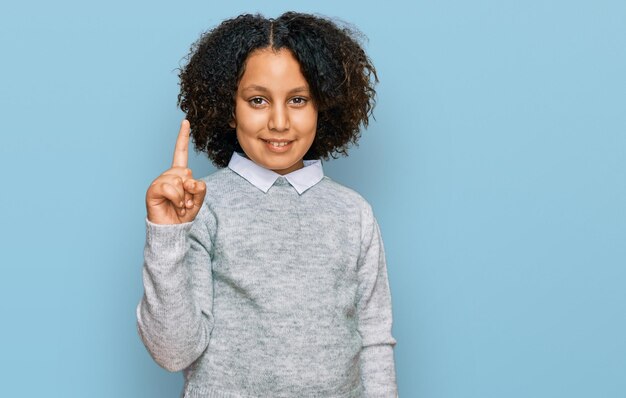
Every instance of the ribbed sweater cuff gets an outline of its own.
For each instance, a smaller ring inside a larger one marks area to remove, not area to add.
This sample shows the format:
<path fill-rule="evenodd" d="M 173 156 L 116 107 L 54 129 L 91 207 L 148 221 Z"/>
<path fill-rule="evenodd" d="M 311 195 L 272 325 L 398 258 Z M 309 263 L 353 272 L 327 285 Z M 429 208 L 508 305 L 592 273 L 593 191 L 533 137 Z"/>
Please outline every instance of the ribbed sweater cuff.
<path fill-rule="evenodd" d="M 144 256 L 145 274 L 151 280 L 158 295 L 162 297 L 179 296 L 188 279 L 187 271 L 181 266 L 184 258 L 189 247 L 187 236 L 193 222 L 179 224 L 165 225 L 152 223 L 146 217 L 146 242 L 144 250 Z"/>
<path fill-rule="evenodd" d="M 145 218 L 146 226 L 146 244 L 150 246 L 158 246 L 162 248 L 177 249 L 184 247 L 186 237 L 193 223 L 194 222 L 190 222 L 179 224 L 157 224 L 149 221 L 147 217 Z"/>
<path fill-rule="evenodd" d="M 397 395 L 397 387 L 395 375 L 395 367 L 393 353 L 393 349 L 391 345 L 384 344 L 364 347 L 361 353 L 361 369 L 367 397 L 378 398 L 395 398 Z"/>

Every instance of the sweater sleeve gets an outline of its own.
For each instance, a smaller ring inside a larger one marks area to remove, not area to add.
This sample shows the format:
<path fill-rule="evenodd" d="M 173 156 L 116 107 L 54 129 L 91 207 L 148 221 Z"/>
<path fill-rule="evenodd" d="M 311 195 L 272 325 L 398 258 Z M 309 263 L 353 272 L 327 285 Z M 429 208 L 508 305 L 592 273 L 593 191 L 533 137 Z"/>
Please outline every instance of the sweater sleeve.
<path fill-rule="evenodd" d="M 168 225 L 155 224 L 146 219 L 146 241 L 144 249 L 143 278 L 144 294 L 136 309 L 138 332 L 145 346 L 154 360 L 162 367 L 171 372 L 181 371 L 191 365 L 207 348 L 214 323 L 212 312 L 213 294 L 211 267 L 211 239 L 208 228 L 214 223 L 205 203 L 194 221 L 182 224 Z"/>
<path fill-rule="evenodd" d="M 358 330 L 362 339 L 362 349 L 360 355 L 360 365 L 361 377 L 365 390 L 365 398 L 397 398 L 397 389 L 393 349 L 396 343 L 391 333 L 392 325 L 392 316 L 391 297 L 388 280 L 384 249 L 379 226 L 368 205 L 363 218 L 364 227 L 362 239 L 361 255 L 359 259 L 357 300 Z"/>

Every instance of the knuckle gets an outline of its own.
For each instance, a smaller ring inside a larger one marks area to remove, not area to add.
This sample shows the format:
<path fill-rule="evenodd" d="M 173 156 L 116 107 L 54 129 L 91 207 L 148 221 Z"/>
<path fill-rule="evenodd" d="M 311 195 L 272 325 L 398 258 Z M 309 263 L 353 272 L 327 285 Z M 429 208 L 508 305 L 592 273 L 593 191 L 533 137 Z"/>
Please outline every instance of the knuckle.
<path fill-rule="evenodd" d="M 164 176 L 166 174 L 162 174 L 160 175 L 152 181 L 150 185 L 152 186 L 156 186 L 161 184 L 164 180 L 165 179 Z"/>

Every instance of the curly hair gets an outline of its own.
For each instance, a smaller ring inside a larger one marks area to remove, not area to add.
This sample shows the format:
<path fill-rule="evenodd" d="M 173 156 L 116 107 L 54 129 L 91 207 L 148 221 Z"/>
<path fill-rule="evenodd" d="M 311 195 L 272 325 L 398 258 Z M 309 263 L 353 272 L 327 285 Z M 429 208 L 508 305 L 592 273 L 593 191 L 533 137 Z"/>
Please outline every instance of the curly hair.
<path fill-rule="evenodd" d="M 360 128 L 368 126 L 368 119 L 374 109 L 376 92 L 374 86 L 379 80 L 371 61 L 358 41 L 362 35 L 355 27 L 341 26 L 328 19 L 308 14 L 287 12 L 275 19 L 268 19 L 258 14 L 246 14 L 224 21 L 219 25 L 203 34 L 191 47 L 187 63 L 180 71 L 180 92 L 178 96 L 178 105 L 190 122 L 192 129 L 191 133 L 196 150 L 206 153 L 216 167 L 226 167 L 233 151 L 243 152 L 237 140 L 234 130 L 229 124 L 234 114 L 236 92 L 248 57 L 253 51 L 270 47 L 275 50 L 289 49 L 300 65 L 302 74 L 309 85 L 313 99 L 318 109 L 318 119 L 315 139 L 303 159 L 321 159 L 337 158 L 339 154 L 346 156 L 349 145 L 356 144 L 360 136 Z"/>

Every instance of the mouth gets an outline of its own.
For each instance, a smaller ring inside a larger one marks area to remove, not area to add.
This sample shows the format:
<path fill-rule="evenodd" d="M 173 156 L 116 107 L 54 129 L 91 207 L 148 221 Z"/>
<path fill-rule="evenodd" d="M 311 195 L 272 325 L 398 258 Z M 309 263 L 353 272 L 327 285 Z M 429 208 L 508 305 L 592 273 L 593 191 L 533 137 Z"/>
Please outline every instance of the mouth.
<path fill-rule="evenodd" d="M 276 152 L 282 152 L 288 149 L 294 141 L 292 140 L 278 139 L 280 140 L 268 139 L 262 139 L 266 144 L 269 149 L 272 150 Z"/>

